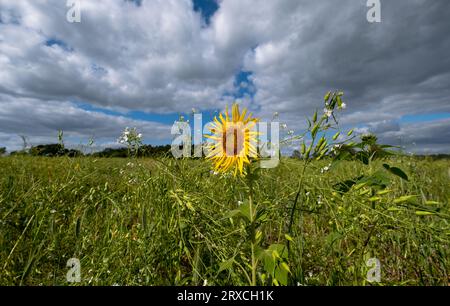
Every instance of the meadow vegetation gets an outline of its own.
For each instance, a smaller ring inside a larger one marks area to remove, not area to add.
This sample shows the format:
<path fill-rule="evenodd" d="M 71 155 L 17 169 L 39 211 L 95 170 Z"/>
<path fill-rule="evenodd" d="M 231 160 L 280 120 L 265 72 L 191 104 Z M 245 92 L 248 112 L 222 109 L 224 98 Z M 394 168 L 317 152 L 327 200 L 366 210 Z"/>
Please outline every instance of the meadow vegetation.
<path fill-rule="evenodd" d="M 165 158 L 152 159 L 144 158 L 124 159 L 84 157 L 45 157 L 12 156 L 0 158 L 0 285 L 66 285 L 67 262 L 69 258 L 80 258 L 82 285 L 246 285 L 251 283 L 248 233 L 252 231 L 248 223 L 235 212 L 246 205 L 248 188 L 243 178 L 213 172 L 208 161 Z M 365 164 L 357 161 L 341 161 L 325 172 L 329 160 L 312 161 L 305 172 L 302 160 L 283 158 L 276 169 L 259 169 L 253 187 L 253 200 L 258 206 L 259 213 L 253 225 L 259 240 L 260 250 L 257 254 L 256 284 L 321 285 L 366 285 L 367 259 L 378 258 L 381 264 L 381 282 L 371 285 L 445 285 L 449 284 L 450 254 L 449 160 L 434 161 L 395 156 Z M 382 165 L 388 162 L 391 167 L 399 166 L 408 177 L 407 181 Z M 356 177 L 372 177 L 372 183 L 349 183 Z M 373 184 L 378 178 L 386 188 L 374 189 Z"/>

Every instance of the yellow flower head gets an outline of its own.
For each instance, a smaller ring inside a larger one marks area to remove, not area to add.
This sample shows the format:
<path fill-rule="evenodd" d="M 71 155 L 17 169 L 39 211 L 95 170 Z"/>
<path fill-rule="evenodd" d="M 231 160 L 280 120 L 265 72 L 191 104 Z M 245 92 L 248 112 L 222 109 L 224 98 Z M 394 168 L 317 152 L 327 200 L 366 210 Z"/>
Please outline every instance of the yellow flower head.
<path fill-rule="evenodd" d="M 233 104 L 231 118 L 229 115 L 227 106 L 225 114 L 220 114 L 218 120 L 216 116 L 213 123 L 210 128 L 212 135 L 205 135 L 213 141 L 209 146 L 209 153 L 206 158 L 212 161 L 217 172 L 226 172 L 230 170 L 234 170 L 234 176 L 238 173 L 245 176 L 244 164 L 250 164 L 250 158 L 257 158 L 257 151 L 256 149 L 258 133 L 256 130 L 256 123 L 260 120 L 252 117 L 251 112 L 246 118 L 247 110 L 245 107 L 241 113 L 237 104 Z"/>

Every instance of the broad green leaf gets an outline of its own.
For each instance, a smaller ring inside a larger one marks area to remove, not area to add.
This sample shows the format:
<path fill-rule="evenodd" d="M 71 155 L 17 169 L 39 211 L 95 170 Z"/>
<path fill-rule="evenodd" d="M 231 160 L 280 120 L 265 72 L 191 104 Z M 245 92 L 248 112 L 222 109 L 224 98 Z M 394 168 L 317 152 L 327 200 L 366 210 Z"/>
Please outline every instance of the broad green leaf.
<path fill-rule="evenodd" d="M 394 167 L 392 167 L 388 170 L 395 175 L 396 175 L 405 180 L 408 181 L 408 177 L 400 168 Z"/>
<path fill-rule="evenodd" d="M 391 173 L 407 181 L 408 181 L 408 177 L 400 168 L 396 167 L 391 167 L 391 166 L 387 164 L 383 164 L 383 167 Z"/>
<path fill-rule="evenodd" d="M 231 268 L 234 262 L 234 257 L 233 257 L 229 259 L 224 262 L 220 263 L 219 268 L 219 269 L 218 273 L 223 272 L 221 271 L 227 270 Z"/>
<path fill-rule="evenodd" d="M 281 285 L 286 286 L 288 283 L 288 272 L 284 269 L 280 268 L 282 267 L 277 267 L 275 270 L 275 278 Z"/>

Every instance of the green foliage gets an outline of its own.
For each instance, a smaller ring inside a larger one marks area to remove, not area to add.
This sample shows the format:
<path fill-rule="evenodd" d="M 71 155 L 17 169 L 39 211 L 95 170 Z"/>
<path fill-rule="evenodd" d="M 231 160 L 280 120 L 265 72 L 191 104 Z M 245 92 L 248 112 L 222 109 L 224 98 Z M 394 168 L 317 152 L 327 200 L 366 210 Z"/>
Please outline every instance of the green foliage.
<path fill-rule="evenodd" d="M 82 285 L 201 285 L 206 278 L 211 285 L 248 285 L 249 253 L 247 211 L 245 207 L 248 187 L 232 177 L 211 174 L 208 163 L 200 160 L 146 159 L 69 158 L 65 157 L 47 158 L 23 156 L 11 156 L 0 159 L 0 239 L 1 285 L 66 285 L 67 259 L 74 257 L 81 260 Z M 374 161 L 368 166 L 356 161 L 342 161 L 323 174 L 319 172 L 329 161 L 313 161 L 302 177 L 303 161 L 284 158 L 276 169 L 261 169 L 254 187 L 254 203 L 258 205 L 255 238 L 258 243 L 255 254 L 258 261 L 257 278 L 259 285 L 284 284 L 287 278 L 288 285 L 364 285 L 367 269 L 365 262 L 368 255 L 381 261 L 382 285 L 447 285 L 450 268 L 450 216 L 448 176 L 449 160 L 426 161 L 405 157 L 394 157 L 384 161 Z M 291 210 L 298 188 L 299 178 L 303 181 L 303 190 L 300 194 L 291 233 L 286 235 Z M 390 180 L 386 188 L 376 188 L 376 180 L 367 180 L 363 185 L 359 180 L 378 171 Z M 383 167 L 383 163 L 403 169 L 408 175 L 408 181 L 390 173 Z M 347 180 L 355 181 L 346 192 L 337 192 L 333 186 Z M 238 215 L 223 217 L 235 210 L 241 211 Z M 281 251 L 283 245 L 290 248 L 289 252 Z"/>
<path fill-rule="evenodd" d="M 63 144 L 58 143 L 60 144 L 53 144 L 41 145 L 35 146 L 30 149 L 28 153 L 32 156 L 44 156 L 48 157 L 65 156 L 74 157 L 78 156 L 82 156 L 83 154 L 81 151 L 73 149 L 66 149 Z"/>

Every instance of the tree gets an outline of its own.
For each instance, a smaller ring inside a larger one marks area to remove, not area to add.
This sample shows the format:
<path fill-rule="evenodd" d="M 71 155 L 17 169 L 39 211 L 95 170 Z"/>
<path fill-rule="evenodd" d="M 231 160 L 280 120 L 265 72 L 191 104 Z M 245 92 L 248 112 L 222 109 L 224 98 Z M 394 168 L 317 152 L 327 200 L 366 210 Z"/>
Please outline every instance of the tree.
<path fill-rule="evenodd" d="M 0 147 L 0 156 L 4 155 L 6 152 L 6 148 L 4 147 Z"/>

